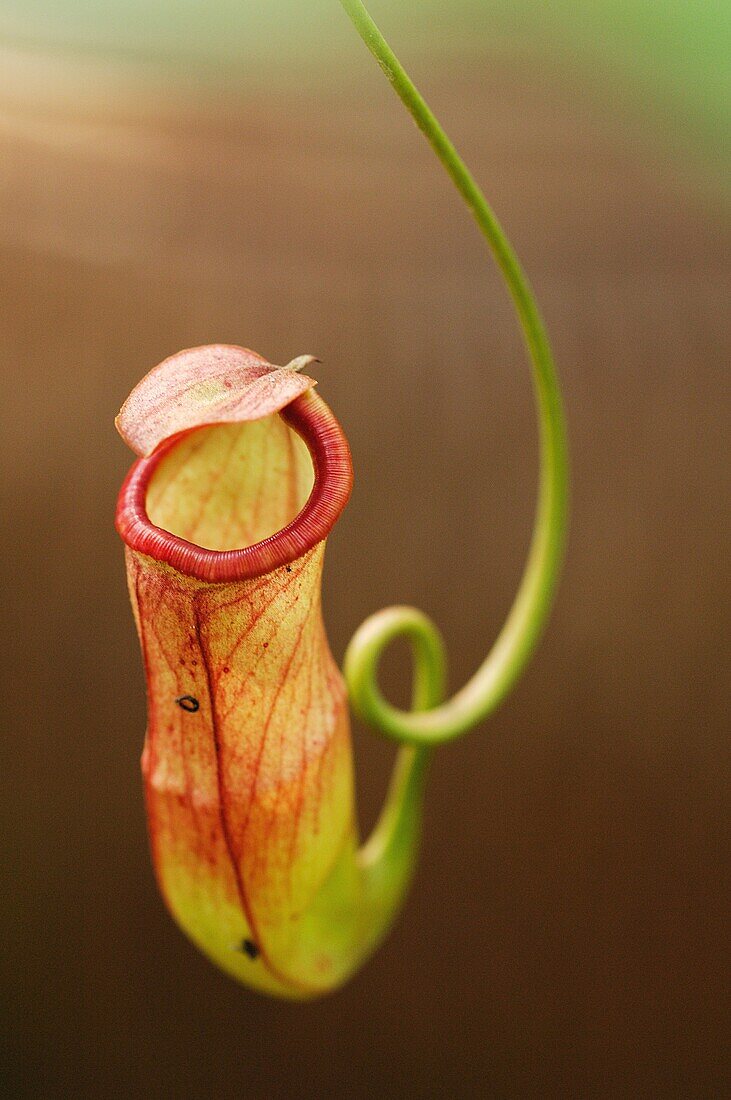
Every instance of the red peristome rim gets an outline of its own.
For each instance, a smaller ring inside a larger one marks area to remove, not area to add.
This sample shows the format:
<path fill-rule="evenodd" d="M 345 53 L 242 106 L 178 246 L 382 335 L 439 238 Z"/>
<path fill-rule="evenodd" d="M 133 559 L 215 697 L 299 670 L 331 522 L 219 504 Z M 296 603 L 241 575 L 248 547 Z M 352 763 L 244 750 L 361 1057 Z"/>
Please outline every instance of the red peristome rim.
<path fill-rule="evenodd" d="M 292 563 L 326 537 L 349 499 L 353 478 L 350 450 L 341 426 L 327 405 L 313 390 L 308 390 L 279 413 L 301 437 L 307 446 L 313 462 L 315 481 L 310 496 L 298 515 L 286 526 L 268 538 L 244 548 L 224 551 L 215 551 L 201 547 L 152 524 L 146 511 L 146 494 L 151 477 L 163 457 L 181 437 L 175 437 L 158 448 L 151 456 L 137 460 L 131 468 L 121 488 L 116 508 L 116 527 L 124 542 L 131 549 L 169 565 L 181 573 L 205 582 L 218 583 L 251 579 Z"/>

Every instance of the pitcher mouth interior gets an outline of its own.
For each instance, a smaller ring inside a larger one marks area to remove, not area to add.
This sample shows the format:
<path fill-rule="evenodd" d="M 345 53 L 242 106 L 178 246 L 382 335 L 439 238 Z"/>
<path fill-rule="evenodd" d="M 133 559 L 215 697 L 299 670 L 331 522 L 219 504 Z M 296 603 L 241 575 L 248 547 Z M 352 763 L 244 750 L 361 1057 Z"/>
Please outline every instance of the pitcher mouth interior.
<path fill-rule="evenodd" d="M 183 437 L 179 435 L 166 441 L 149 457 L 137 460 L 131 468 L 120 491 L 116 512 L 116 528 L 129 548 L 170 566 L 184 575 L 210 583 L 224 583 L 254 578 L 291 564 L 327 536 L 347 502 L 352 488 L 353 473 L 349 447 L 341 426 L 324 401 L 312 390 L 308 390 L 277 414 L 305 443 L 312 462 L 314 481 L 309 497 L 294 518 L 273 534 L 242 548 L 219 550 L 208 549 L 154 524 L 148 515 L 147 496 L 151 481 L 160 464 Z"/>

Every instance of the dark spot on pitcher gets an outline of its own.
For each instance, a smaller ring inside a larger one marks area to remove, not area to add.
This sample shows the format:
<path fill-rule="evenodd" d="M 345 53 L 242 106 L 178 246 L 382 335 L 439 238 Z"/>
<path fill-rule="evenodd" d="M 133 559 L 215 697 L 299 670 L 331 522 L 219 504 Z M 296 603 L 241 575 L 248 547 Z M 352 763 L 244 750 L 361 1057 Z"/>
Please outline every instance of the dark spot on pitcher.
<path fill-rule="evenodd" d="M 190 713 L 194 713 L 198 711 L 200 706 L 199 700 L 190 695 L 182 695 L 175 700 L 177 705 L 186 712 Z"/>

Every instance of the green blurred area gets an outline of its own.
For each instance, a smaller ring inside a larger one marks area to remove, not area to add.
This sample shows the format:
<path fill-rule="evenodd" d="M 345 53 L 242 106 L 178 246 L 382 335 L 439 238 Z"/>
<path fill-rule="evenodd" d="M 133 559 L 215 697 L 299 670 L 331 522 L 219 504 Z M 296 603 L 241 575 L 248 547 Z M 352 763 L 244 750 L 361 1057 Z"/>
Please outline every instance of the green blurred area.
<path fill-rule="evenodd" d="M 648 115 L 683 143 L 701 149 L 718 168 L 728 163 L 727 138 L 731 121 L 731 0 L 371 0 L 370 9 L 406 62 L 423 52 L 462 61 L 509 47 L 539 63 L 542 57 L 584 78 L 595 95 L 612 103 L 619 91 L 638 113 Z M 337 0 L 3 0 L 0 10 L 0 43 L 87 52 L 159 67 L 168 72 L 200 72 L 225 81 L 267 78 L 284 81 L 312 68 L 326 81 L 339 73 L 358 46 Z"/>

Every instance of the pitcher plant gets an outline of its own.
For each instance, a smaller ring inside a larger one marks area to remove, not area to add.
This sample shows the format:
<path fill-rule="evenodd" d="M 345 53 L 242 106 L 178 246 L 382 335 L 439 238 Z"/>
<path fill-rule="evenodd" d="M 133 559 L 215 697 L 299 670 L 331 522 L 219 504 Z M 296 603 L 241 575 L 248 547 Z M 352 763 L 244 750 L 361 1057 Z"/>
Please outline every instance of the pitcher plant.
<path fill-rule="evenodd" d="M 330 652 L 321 614 L 320 586 L 326 538 L 347 503 L 352 487 L 351 455 L 343 430 L 306 373 L 316 360 L 305 355 L 280 368 L 242 347 L 215 345 L 179 352 L 149 372 L 124 403 L 116 427 L 138 456 L 120 491 L 115 524 L 126 545 L 127 578 L 147 679 L 148 719 L 142 762 L 151 849 L 160 890 L 176 922 L 209 958 L 231 976 L 268 994 L 303 1000 L 336 989 L 361 966 L 387 932 L 405 897 L 417 859 L 427 764 L 435 747 L 466 732 L 488 716 L 512 688 L 538 641 L 552 601 L 563 550 L 567 504 L 567 460 L 560 392 L 545 330 L 527 280 L 489 204 L 359 0 L 340 2 L 451 177 L 491 248 L 515 305 L 531 361 L 541 443 L 540 483 L 533 536 L 524 574 L 506 622 L 482 665 L 462 689 L 444 701 L 445 659 L 439 631 L 424 614 L 399 606 L 376 613 L 359 628 L 346 651 L 343 679 Z M 382 813 L 369 839 L 359 844 L 348 703 L 357 714 L 401 745 Z M 414 665 L 411 710 L 399 710 L 384 700 L 378 686 L 378 665 L 383 650 L 399 635 L 410 639 Z"/>

